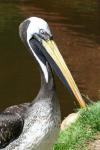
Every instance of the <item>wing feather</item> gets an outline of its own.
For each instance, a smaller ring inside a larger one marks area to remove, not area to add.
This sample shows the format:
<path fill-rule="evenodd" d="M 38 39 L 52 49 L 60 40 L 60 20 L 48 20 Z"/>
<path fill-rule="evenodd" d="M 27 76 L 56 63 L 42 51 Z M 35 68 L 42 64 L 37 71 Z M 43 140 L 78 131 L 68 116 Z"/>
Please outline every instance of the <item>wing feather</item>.
<path fill-rule="evenodd" d="M 17 138 L 18 138 L 21 133 L 23 129 L 24 121 L 22 117 L 20 115 L 16 114 L 9 113 L 5 112 L 4 112 L 0 114 L 0 148 L 4 148 L 5 147 L 12 141 Z"/>
<path fill-rule="evenodd" d="M 23 104 L 11 106 L 7 108 L 2 112 L 0 114 L 0 149 L 4 148 L 5 147 L 11 142 L 20 136 L 21 133 L 23 129 L 24 124 L 24 120 L 26 116 L 26 114 L 25 116 L 27 110 L 30 106 L 30 103 L 25 103 Z"/>

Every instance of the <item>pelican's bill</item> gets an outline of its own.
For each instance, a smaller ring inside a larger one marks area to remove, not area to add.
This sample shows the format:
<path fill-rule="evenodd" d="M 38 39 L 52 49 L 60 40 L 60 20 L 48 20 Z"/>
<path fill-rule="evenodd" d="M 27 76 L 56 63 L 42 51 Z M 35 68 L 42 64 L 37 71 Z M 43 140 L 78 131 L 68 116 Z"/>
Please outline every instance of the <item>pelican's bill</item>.
<path fill-rule="evenodd" d="M 85 103 L 76 84 L 71 74 L 71 73 L 68 68 L 58 48 L 56 44 L 53 40 L 46 40 L 48 41 L 42 40 L 42 45 L 43 45 L 50 56 L 54 61 L 59 68 L 68 84 L 70 88 L 77 100 L 81 107 L 85 107 Z"/>

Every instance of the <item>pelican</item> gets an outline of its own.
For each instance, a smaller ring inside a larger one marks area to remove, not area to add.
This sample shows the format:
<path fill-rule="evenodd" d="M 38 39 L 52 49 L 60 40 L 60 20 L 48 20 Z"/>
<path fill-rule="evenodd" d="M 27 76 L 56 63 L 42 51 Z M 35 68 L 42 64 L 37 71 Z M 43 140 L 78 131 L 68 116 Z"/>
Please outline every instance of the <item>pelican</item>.
<path fill-rule="evenodd" d="M 19 34 L 22 41 L 24 43 L 28 50 L 35 59 L 38 64 L 40 72 L 41 78 L 41 86 L 39 92 L 34 100 L 33 99 L 31 103 L 26 103 L 9 107 L 2 112 L 0 114 L 0 149 L 9 150 L 49 150 L 58 137 L 60 126 L 61 120 L 61 116 L 59 102 L 56 95 L 55 89 L 54 78 L 53 80 L 52 69 L 56 73 L 61 80 L 63 84 L 67 87 L 76 98 L 78 101 L 81 107 L 85 107 L 85 103 L 81 96 L 81 95 L 70 72 L 53 39 L 53 36 L 48 25 L 46 21 L 40 18 L 34 17 L 30 17 L 21 23 L 19 27 Z"/>

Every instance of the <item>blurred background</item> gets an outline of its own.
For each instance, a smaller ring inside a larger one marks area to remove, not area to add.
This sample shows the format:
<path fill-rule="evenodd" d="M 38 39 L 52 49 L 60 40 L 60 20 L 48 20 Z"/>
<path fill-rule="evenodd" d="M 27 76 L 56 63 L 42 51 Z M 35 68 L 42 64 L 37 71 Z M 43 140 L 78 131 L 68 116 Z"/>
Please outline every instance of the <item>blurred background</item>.
<path fill-rule="evenodd" d="M 83 0 L 85 1 L 77 0 L 32 0 L 14 0 L 14 2 L 10 0 L 0 0 L 0 111 L 9 106 L 12 105 L 30 101 L 35 98 L 38 92 L 40 85 L 40 77 L 39 72 L 37 66 L 19 38 L 18 27 L 21 22 L 28 17 L 33 16 L 37 16 L 45 19 L 49 24 L 53 33 L 56 42 L 70 70 L 82 94 L 88 95 L 88 96 L 95 101 L 100 100 L 100 0 Z M 74 99 L 63 85 L 55 75 L 57 93 L 61 105 L 62 117 L 64 117 L 75 109 Z"/>

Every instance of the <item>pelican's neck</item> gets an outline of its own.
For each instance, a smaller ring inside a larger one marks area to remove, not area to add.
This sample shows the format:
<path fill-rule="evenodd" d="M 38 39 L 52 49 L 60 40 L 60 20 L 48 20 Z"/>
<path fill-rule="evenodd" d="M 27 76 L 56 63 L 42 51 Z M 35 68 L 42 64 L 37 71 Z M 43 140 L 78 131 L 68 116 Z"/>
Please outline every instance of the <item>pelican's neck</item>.
<path fill-rule="evenodd" d="M 38 62 L 40 72 L 41 80 L 41 86 L 39 91 L 35 99 L 36 100 L 33 100 L 32 104 L 33 104 L 38 101 L 42 101 L 41 100 L 46 102 L 46 98 L 48 100 L 49 97 L 49 100 L 52 100 L 53 95 L 54 97 L 55 91 L 55 86 L 52 72 L 51 68 L 48 62 L 46 62 L 46 67 L 48 75 L 48 82 L 47 82 L 43 71 L 40 65 L 39 64 Z"/>
<path fill-rule="evenodd" d="M 31 51 L 31 52 L 35 59 L 39 67 L 41 78 L 41 86 L 40 91 L 46 95 L 47 91 L 49 91 L 49 92 L 54 90 L 54 83 L 53 76 L 51 68 L 49 64 L 44 56 L 39 50 L 41 47 L 38 47 L 40 46 L 36 43 L 38 42 L 34 40 L 34 43 L 33 41 L 29 43 L 28 42 L 28 46 Z"/>
<path fill-rule="evenodd" d="M 55 86 L 54 88 L 54 81 L 52 71 L 50 66 L 48 62 L 47 61 L 45 66 L 46 68 L 46 72 L 48 75 L 48 80 L 47 80 L 45 75 L 40 65 L 39 67 L 41 78 L 41 86 L 40 90 L 41 90 L 45 91 L 43 92 L 50 91 L 54 90 Z M 45 92 L 45 94 L 46 94 L 46 93 Z"/>

